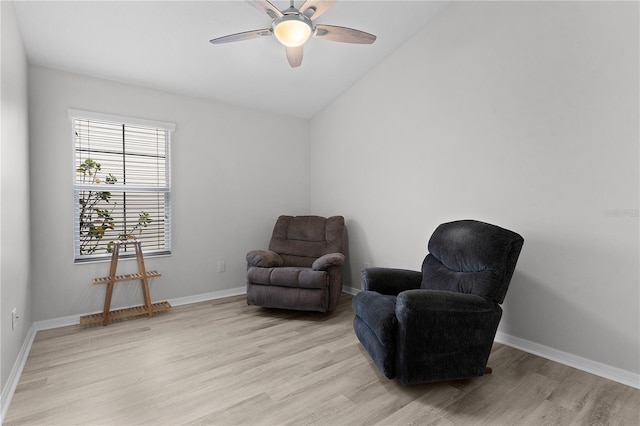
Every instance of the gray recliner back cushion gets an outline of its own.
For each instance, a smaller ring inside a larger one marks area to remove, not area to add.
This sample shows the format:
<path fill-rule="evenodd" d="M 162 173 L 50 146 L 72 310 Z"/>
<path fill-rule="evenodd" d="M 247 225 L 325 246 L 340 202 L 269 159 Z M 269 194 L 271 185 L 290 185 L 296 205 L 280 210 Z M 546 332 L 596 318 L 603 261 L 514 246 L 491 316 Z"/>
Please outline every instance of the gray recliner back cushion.
<path fill-rule="evenodd" d="M 477 295 L 500 304 L 503 303 L 524 239 L 518 234 L 491 224 L 470 220 L 463 220 L 442 224 L 436 229 L 429 241 L 428 247 L 429 252 L 422 265 L 423 278 L 420 288 L 450 291 Z"/>
<path fill-rule="evenodd" d="M 271 240 L 269 245 L 269 249 L 279 254 L 283 258 L 284 266 L 311 267 L 314 260 L 328 253 L 344 253 L 344 219 L 341 215 L 327 218 L 316 216 L 280 216 L 275 224 Z"/>

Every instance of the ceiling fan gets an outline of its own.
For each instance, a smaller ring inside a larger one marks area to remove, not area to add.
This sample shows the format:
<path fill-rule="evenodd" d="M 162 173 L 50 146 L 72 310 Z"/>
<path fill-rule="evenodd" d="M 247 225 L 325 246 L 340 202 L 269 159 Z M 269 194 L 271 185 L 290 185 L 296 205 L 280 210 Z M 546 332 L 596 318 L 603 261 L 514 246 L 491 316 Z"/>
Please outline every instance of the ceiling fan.
<path fill-rule="evenodd" d="M 281 11 L 267 0 L 247 0 L 252 6 L 265 13 L 272 19 L 271 27 L 228 35 L 210 40 L 214 44 L 220 44 L 274 35 L 286 49 L 286 56 L 291 67 L 297 67 L 301 65 L 303 56 L 303 44 L 311 37 L 339 42 L 361 44 L 371 44 L 376 40 L 376 36 L 359 30 L 345 27 L 321 24 L 316 24 L 314 21 L 334 4 L 338 0 L 307 0 L 298 10 L 294 5 L 294 1 L 292 0 L 289 8 Z"/>

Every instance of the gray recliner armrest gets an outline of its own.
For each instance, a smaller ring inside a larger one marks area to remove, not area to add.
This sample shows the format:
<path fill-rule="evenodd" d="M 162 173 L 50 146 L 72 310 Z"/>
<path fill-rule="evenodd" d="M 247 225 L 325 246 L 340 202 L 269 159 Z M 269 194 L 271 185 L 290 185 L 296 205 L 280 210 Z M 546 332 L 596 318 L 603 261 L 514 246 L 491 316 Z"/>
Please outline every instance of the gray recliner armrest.
<path fill-rule="evenodd" d="M 335 266 L 339 266 L 343 265 L 345 260 L 345 256 L 341 253 L 328 253 L 315 260 L 312 265 L 312 269 L 318 271 L 322 270 L 326 270 L 330 267 Z"/>
<path fill-rule="evenodd" d="M 415 289 L 419 289 L 422 281 L 422 273 L 417 271 L 393 268 L 365 268 L 361 274 L 361 287 L 363 291 L 373 291 L 387 295 L 397 295 L 403 291 Z"/>
<path fill-rule="evenodd" d="M 261 267 L 279 267 L 283 266 L 284 262 L 280 255 L 272 251 L 268 250 L 254 250 L 247 253 L 246 260 L 250 266 Z"/>

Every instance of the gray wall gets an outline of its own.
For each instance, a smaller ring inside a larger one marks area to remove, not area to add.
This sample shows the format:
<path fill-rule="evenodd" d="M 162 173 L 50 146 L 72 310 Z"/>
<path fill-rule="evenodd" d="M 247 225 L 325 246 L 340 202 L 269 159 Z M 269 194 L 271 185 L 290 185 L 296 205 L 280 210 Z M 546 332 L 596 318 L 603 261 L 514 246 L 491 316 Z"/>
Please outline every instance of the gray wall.
<path fill-rule="evenodd" d="M 32 254 L 34 320 L 44 320 L 101 311 L 104 300 L 104 286 L 91 285 L 91 278 L 108 275 L 108 263 L 73 264 L 73 141 L 67 109 L 72 108 L 175 123 L 176 129 L 172 139 L 172 224 L 173 256 L 144 259 L 148 270 L 156 269 L 164 275 L 150 283 L 153 301 L 179 298 L 238 288 L 245 285 L 246 251 L 266 247 L 278 214 L 306 214 L 309 210 L 309 122 L 148 89 L 32 66 L 29 73 L 30 96 L 31 190 L 34 216 L 32 231 L 34 236 Z M 112 307 L 129 306 L 143 302 L 139 284 L 124 283 L 116 286 Z M 135 260 L 122 260 L 117 271 L 125 273 L 136 269 Z M 226 261 L 226 273 L 217 273 L 217 263 L 220 259 Z"/>
<path fill-rule="evenodd" d="M 340 211 L 347 219 L 351 285 L 359 288 L 359 274 L 364 264 L 419 269 L 429 236 L 440 222 L 471 217 L 497 224 L 521 233 L 526 238 L 522 255 L 504 305 L 503 333 L 637 374 L 640 370 L 638 206 L 639 191 L 638 2 L 471 2 L 456 3 L 312 120 L 311 210 L 322 213 Z"/>
<path fill-rule="evenodd" d="M 1 25 L 1 49 L 2 55 L 0 96 L 1 100 L 0 171 L 0 344 L 0 386 L 4 408 L 7 380 L 32 322 L 31 308 L 30 245 L 29 168 L 27 85 L 27 62 L 17 25 L 13 3 L 2 1 L 0 5 Z M 16 328 L 12 330 L 11 311 L 15 307 L 19 316 Z"/>

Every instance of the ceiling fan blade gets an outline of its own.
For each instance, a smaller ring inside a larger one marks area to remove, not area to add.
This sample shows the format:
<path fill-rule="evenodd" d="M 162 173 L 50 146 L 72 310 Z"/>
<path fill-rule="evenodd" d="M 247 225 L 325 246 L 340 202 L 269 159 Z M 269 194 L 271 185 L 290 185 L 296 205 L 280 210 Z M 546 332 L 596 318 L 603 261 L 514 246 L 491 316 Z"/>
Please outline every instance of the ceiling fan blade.
<path fill-rule="evenodd" d="M 376 36 L 362 31 L 350 28 L 330 25 L 318 24 L 316 26 L 316 31 L 313 37 L 339 42 L 361 44 L 371 44 L 376 41 Z"/>
<path fill-rule="evenodd" d="M 303 57 L 303 45 L 295 47 L 286 47 L 286 52 L 287 58 L 289 63 L 292 68 L 298 67 L 301 65 Z"/>
<path fill-rule="evenodd" d="M 335 4 L 337 0 L 307 0 L 302 6 L 299 11 L 312 19 L 315 19 Z"/>
<path fill-rule="evenodd" d="M 252 39 L 257 38 L 263 36 L 268 36 L 272 35 L 271 29 L 262 29 L 233 34 L 209 40 L 213 44 L 220 44 L 239 41 Z"/>
<path fill-rule="evenodd" d="M 273 19 L 283 16 L 282 12 L 278 9 L 271 3 L 267 0 L 245 0 L 259 10 L 266 13 L 268 15 Z"/>

